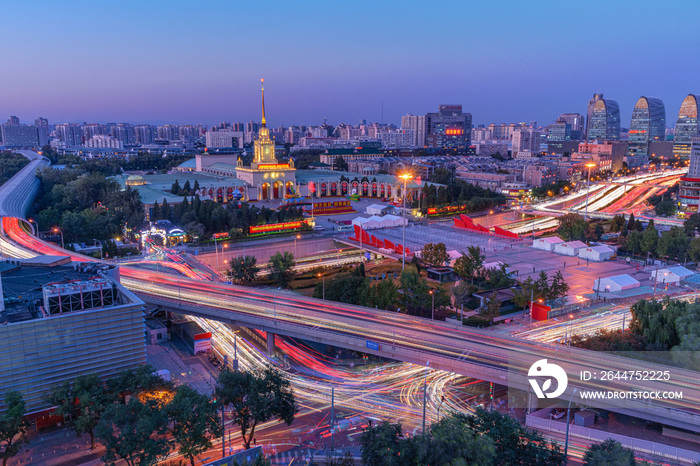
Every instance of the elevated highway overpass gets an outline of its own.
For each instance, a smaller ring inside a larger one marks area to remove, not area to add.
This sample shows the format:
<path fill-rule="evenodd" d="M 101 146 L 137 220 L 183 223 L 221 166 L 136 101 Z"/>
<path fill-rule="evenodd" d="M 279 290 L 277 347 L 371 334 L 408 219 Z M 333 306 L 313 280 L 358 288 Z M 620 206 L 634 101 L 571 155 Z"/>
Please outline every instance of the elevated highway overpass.
<path fill-rule="evenodd" d="M 654 364 L 610 354 L 549 345 L 481 330 L 453 326 L 403 314 L 303 297 L 282 291 L 272 291 L 186 279 L 136 268 L 123 267 L 121 272 L 123 284 L 147 303 L 167 310 L 262 330 L 272 335 L 286 335 L 431 367 L 508 386 L 526 392 L 527 403 L 535 403 L 527 376 L 529 368 L 535 361 L 546 359 L 561 366 L 569 377 L 569 387 L 559 399 L 568 400 L 573 390 L 681 391 L 684 398 L 671 400 L 645 399 L 606 400 L 602 399 L 585 401 L 587 405 L 693 431 L 700 431 L 700 378 L 698 372 L 672 368 L 664 364 Z M 64 250 L 31 236 L 17 221 L 4 222 L 12 227 L 6 233 L 19 245 L 30 250 L 27 254 L 54 254 L 69 255 L 80 261 L 93 260 Z M 586 371 L 593 372 L 642 371 L 670 371 L 670 380 L 582 380 L 580 373 Z M 30 205 L 31 199 L 16 204 L 23 195 L 33 197 L 37 190 L 22 191 L 25 187 L 13 182 L 14 188 L 8 192 L 13 200 L 4 212 Z M 26 214 L 26 208 L 21 212 L 14 211 L 22 219 Z"/>

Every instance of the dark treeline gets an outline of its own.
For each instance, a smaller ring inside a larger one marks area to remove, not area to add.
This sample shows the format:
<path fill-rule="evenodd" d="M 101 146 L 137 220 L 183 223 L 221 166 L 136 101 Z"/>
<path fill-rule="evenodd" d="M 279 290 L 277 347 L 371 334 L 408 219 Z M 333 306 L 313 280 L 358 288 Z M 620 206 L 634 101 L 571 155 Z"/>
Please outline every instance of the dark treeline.
<path fill-rule="evenodd" d="M 14 154 L 8 151 L 0 151 L 0 186 L 7 181 L 29 163 L 29 160 L 23 156 Z"/>
<path fill-rule="evenodd" d="M 243 202 L 239 203 L 235 202 L 223 205 L 210 200 L 202 200 L 196 196 L 189 200 L 185 198 L 181 204 L 172 206 L 164 198 L 163 203 L 154 205 L 150 216 L 151 220 L 169 220 L 181 226 L 189 233 L 202 239 L 211 237 L 214 233 L 228 232 L 232 238 L 248 235 L 250 226 L 301 220 L 303 216 L 301 207 L 289 207 L 278 211 L 264 206 L 260 207 Z"/>

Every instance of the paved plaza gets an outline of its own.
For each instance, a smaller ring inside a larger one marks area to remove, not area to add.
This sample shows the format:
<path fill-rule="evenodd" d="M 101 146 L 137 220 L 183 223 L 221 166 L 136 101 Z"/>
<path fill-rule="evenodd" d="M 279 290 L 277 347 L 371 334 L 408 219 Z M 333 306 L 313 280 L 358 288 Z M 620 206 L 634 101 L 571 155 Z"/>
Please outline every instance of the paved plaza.
<path fill-rule="evenodd" d="M 428 242 L 445 244 L 448 251 L 453 250 L 464 252 L 471 245 L 479 246 L 486 253 L 486 262 L 500 261 L 506 263 L 521 281 L 530 276 L 536 277 L 543 270 L 551 276 L 560 269 L 570 287 L 569 294 L 573 296 L 591 293 L 595 279 L 623 274 L 628 274 L 641 282 L 642 286 L 653 286 L 650 276 L 650 270 L 646 271 L 635 263 L 627 263 L 624 259 L 600 262 L 588 262 L 577 257 L 566 256 L 532 248 L 530 238 L 518 241 L 498 238 L 473 233 L 452 227 L 448 224 L 435 223 L 427 225 L 411 225 L 406 227 L 406 243 L 411 251 L 418 251 Z M 388 239 L 396 244 L 403 243 L 403 228 L 398 227 L 368 231 L 379 239 Z M 664 292 L 659 284 L 658 293 Z"/>

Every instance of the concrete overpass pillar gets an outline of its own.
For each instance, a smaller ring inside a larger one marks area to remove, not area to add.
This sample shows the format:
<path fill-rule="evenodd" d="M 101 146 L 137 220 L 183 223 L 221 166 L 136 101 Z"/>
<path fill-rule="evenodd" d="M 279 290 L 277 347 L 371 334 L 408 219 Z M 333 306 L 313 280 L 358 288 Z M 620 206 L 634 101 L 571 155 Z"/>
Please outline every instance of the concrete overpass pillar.
<path fill-rule="evenodd" d="M 535 411 L 539 410 L 539 399 L 534 392 L 528 392 L 528 406 L 527 413 L 530 414 Z"/>
<path fill-rule="evenodd" d="M 273 356 L 275 351 L 275 334 L 268 331 L 267 334 L 266 338 L 267 346 L 267 352 L 268 356 Z"/>

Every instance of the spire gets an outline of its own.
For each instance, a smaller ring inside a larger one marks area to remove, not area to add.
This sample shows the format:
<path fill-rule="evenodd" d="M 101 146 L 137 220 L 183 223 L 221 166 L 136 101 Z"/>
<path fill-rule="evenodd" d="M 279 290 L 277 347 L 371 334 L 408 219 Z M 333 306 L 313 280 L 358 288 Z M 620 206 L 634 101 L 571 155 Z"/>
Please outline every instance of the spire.
<path fill-rule="evenodd" d="M 262 100 L 262 127 L 266 127 L 265 111 L 264 96 L 264 79 L 261 78 L 261 82 Z"/>

